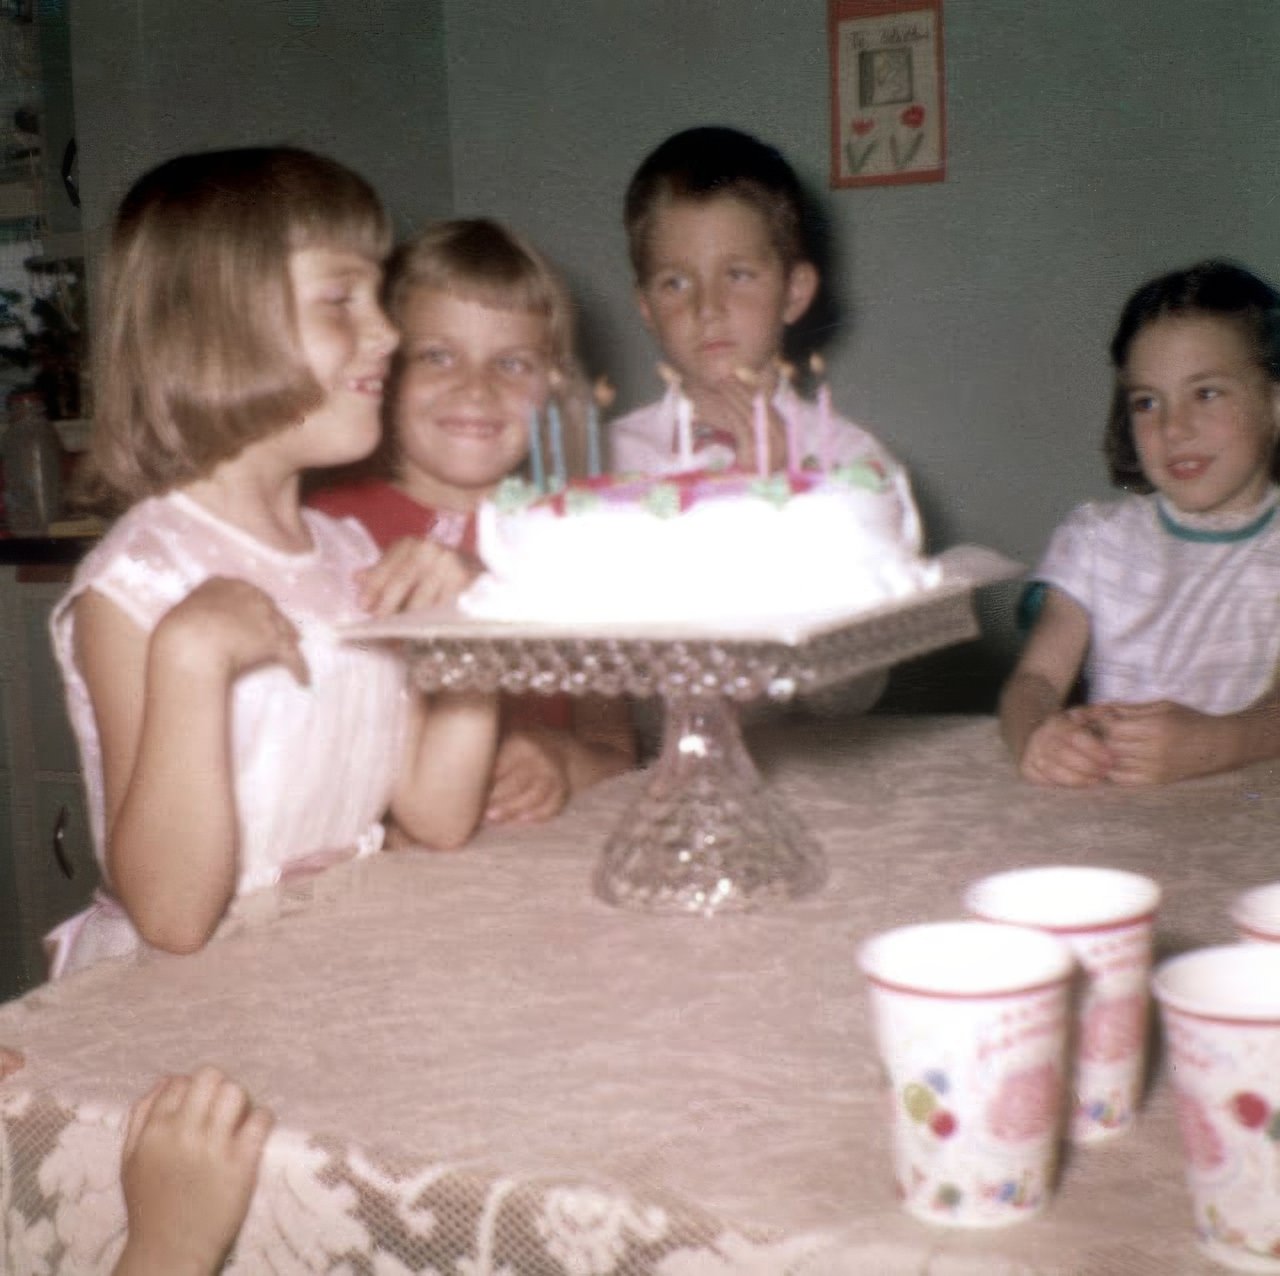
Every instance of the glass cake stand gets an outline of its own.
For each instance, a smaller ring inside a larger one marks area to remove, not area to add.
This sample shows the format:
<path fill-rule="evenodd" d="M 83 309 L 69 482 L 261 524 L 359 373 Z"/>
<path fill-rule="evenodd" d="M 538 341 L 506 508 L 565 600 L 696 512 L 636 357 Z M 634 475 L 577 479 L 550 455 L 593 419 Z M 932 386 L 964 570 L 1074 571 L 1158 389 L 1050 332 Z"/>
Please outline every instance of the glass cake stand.
<path fill-rule="evenodd" d="M 611 904 L 649 911 L 712 914 L 756 908 L 811 894 L 827 877 L 824 853 L 799 819 L 766 787 L 743 742 L 738 706 L 755 700 L 785 701 L 977 636 L 974 588 L 1016 575 L 1022 568 L 991 551 L 965 545 L 941 555 L 942 583 L 910 598 L 860 613 L 719 625 L 541 625 L 478 620 L 440 609 L 348 626 L 343 635 L 353 641 L 398 641 L 408 649 L 414 682 L 426 691 L 466 690 L 660 697 L 665 711 L 660 756 L 646 773 L 642 792 L 608 837 L 593 877 L 596 894 Z"/>

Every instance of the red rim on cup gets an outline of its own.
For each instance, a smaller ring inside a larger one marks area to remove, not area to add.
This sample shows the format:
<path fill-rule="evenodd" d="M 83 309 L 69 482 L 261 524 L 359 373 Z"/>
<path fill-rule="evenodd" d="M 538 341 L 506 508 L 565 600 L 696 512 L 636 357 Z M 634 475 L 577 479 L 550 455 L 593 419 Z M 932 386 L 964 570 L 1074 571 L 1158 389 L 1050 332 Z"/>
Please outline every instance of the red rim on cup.
<path fill-rule="evenodd" d="M 1231 907 L 1231 917 L 1238 931 L 1243 937 L 1265 942 L 1280 943 L 1280 881 L 1253 888 L 1236 898 Z"/>
<path fill-rule="evenodd" d="M 1082 865 L 1046 865 L 1012 870 L 985 877 L 967 888 L 964 904 L 974 916 L 990 921 L 1025 926 L 1057 933 L 1077 935 L 1125 928 L 1152 920 L 1158 907 L 1162 890 L 1152 879 L 1126 870 Z"/>
<path fill-rule="evenodd" d="M 858 963 L 869 982 L 892 991 L 946 1000 L 1019 996 L 1065 981 L 1073 974 L 1074 958 L 1065 944 L 1053 936 L 1026 928 L 983 921 L 965 920 L 911 925 L 879 934 L 866 941 L 858 952 Z"/>
<path fill-rule="evenodd" d="M 1187 1016 L 1216 1023 L 1247 1025 L 1280 1025 L 1280 944 L 1274 947 L 1250 944 L 1236 944 L 1195 950 L 1166 960 L 1154 972 L 1151 981 L 1153 994 L 1161 1004 Z"/>

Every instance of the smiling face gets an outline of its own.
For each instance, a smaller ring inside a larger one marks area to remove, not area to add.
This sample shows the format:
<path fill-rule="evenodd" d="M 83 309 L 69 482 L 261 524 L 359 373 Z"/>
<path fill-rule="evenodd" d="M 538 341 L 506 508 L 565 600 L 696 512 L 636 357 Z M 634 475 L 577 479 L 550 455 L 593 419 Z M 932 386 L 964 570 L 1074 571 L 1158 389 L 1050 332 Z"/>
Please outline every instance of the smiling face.
<path fill-rule="evenodd" d="M 767 368 L 780 352 L 785 327 L 803 315 L 816 292 L 817 276 L 812 265 L 803 261 L 787 269 L 772 242 L 763 213 L 732 195 L 698 200 L 672 198 L 656 210 L 649 233 L 646 256 L 649 275 L 638 287 L 637 300 L 644 320 L 655 335 L 665 358 L 675 367 L 689 389 L 715 386 L 743 368 L 757 373 Z"/>
<path fill-rule="evenodd" d="M 1269 466 L 1280 428 L 1280 391 L 1260 366 L 1243 331 L 1229 320 L 1200 315 L 1159 319 L 1141 330 L 1132 342 L 1123 378 L 1135 447 L 1146 478 L 1182 512 L 1198 514 L 1246 512 L 1262 498 L 1270 482 Z"/>
<path fill-rule="evenodd" d="M 399 453 L 398 476 L 401 486 L 422 503 L 452 509 L 470 510 L 526 459 L 531 415 L 546 406 L 551 376 L 550 326 L 547 318 L 535 312 L 494 308 L 444 290 L 420 286 L 408 295 L 401 311 L 401 365 L 392 406 Z"/>
<path fill-rule="evenodd" d="M 308 454 L 303 463 L 318 467 L 344 464 L 367 456 L 377 444 L 381 432 L 380 409 L 390 358 L 398 342 L 397 334 L 379 304 L 381 269 L 377 263 L 351 250 L 314 247 L 295 251 L 289 257 L 289 277 L 292 288 L 299 349 L 325 397 L 292 434 L 305 443 Z"/>

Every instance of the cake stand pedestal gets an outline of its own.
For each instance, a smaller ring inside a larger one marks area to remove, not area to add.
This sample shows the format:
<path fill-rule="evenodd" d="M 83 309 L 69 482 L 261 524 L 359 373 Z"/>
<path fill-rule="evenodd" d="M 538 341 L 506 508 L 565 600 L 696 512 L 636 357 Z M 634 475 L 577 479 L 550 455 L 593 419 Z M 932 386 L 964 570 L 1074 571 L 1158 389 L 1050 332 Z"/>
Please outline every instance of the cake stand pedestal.
<path fill-rule="evenodd" d="M 415 613 L 347 627 L 348 640 L 401 642 L 407 647 L 414 681 L 426 691 L 468 690 L 660 697 L 664 708 L 662 747 L 640 795 L 609 836 L 593 876 L 596 893 L 610 904 L 653 911 L 710 914 L 751 909 L 811 894 L 826 880 L 825 856 L 802 822 L 766 787 L 743 742 L 738 705 L 755 700 L 785 701 L 977 636 L 972 593 L 977 586 L 1017 575 L 1021 567 L 989 551 L 965 546 L 942 555 L 943 582 L 922 594 L 861 613 L 708 627 L 676 626 L 537 625 L 475 620 L 451 610 Z"/>

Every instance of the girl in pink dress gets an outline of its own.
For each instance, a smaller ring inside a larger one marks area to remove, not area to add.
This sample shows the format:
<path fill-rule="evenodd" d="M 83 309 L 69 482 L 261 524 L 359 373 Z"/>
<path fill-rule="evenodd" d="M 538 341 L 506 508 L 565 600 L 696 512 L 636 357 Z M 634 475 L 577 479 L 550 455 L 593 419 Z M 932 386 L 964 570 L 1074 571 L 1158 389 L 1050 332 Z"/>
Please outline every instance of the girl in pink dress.
<path fill-rule="evenodd" d="M 94 905 L 49 936 L 53 975 L 147 945 L 179 954 L 201 949 L 243 894 L 272 885 L 283 873 L 378 849 L 387 811 L 416 843 L 449 848 L 467 840 L 480 818 L 496 741 L 495 698 L 457 694 L 425 700 L 410 690 L 403 662 L 394 652 L 345 644 L 337 627 L 413 598 L 411 578 L 368 574 L 380 555 L 363 528 L 301 506 L 300 475 L 310 468 L 349 464 L 378 445 L 383 384 L 398 338 L 378 301 L 389 230 L 375 195 L 362 180 L 333 161 L 292 149 L 247 149 L 179 157 L 140 179 L 121 205 L 108 258 L 98 346 L 97 402 L 88 469 L 97 494 L 125 511 L 81 565 L 52 618 L 52 632 L 84 769 L 93 837 L 105 885 Z"/>

